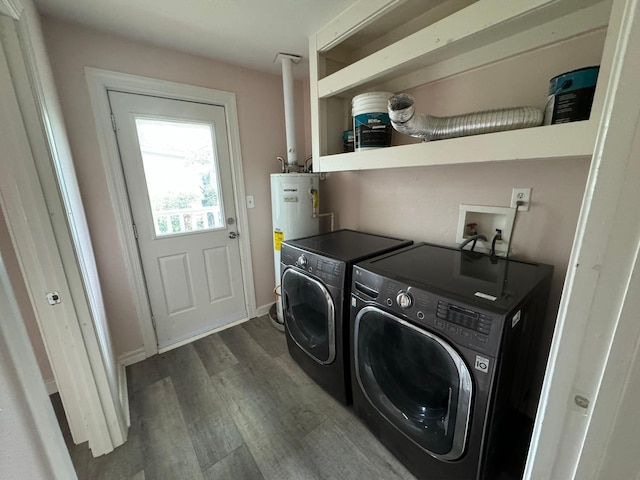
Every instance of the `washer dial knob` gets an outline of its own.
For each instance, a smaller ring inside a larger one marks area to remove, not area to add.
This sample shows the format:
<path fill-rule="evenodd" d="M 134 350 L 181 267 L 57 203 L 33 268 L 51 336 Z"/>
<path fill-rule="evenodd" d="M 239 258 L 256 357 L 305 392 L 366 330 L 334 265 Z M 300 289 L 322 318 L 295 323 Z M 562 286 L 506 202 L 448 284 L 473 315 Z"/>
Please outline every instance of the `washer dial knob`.
<path fill-rule="evenodd" d="M 300 255 L 296 262 L 298 266 L 302 268 L 306 268 L 308 262 L 307 258 L 303 255 Z"/>
<path fill-rule="evenodd" d="M 399 307 L 403 309 L 407 309 L 409 308 L 413 305 L 413 301 L 412 297 L 408 292 L 404 291 L 401 291 L 397 294 L 396 301 Z"/>

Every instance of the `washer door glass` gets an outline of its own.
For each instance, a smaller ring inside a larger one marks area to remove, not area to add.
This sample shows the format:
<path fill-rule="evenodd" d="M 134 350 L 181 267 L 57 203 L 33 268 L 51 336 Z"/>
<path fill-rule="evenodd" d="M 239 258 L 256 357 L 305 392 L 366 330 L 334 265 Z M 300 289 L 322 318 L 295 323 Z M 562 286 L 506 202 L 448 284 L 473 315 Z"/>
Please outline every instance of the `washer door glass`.
<path fill-rule="evenodd" d="M 285 324 L 290 335 L 298 346 L 316 361 L 322 364 L 328 364 L 334 361 L 336 353 L 335 344 L 335 312 L 332 298 L 324 285 L 319 281 L 293 268 L 287 268 L 282 275 L 282 292 Z"/>
<path fill-rule="evenodd" d="M 470 415 L 472 385 L 470 373 L 462 358 L 447 342 L 424 330 L 374 307 L 365 307 L 356 315 L 354 333 L 354 349 L 357 380 L 369 402 L 390 422 L 416 444 L 436 458 L 451 460 L 459 458 L 464 452 Z"/>

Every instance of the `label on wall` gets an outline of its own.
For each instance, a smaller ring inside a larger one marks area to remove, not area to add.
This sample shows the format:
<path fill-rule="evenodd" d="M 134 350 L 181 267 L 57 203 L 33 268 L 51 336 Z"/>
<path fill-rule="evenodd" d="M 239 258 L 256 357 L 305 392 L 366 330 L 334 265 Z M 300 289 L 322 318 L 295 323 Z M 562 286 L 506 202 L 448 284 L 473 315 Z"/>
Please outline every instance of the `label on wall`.
<path fill-rule="evenodd" d="M 284 232 L 278 231 L 274 231 L 274 244 L 276 252 L 281 250 L 281 245 L 284 239 Z"/>

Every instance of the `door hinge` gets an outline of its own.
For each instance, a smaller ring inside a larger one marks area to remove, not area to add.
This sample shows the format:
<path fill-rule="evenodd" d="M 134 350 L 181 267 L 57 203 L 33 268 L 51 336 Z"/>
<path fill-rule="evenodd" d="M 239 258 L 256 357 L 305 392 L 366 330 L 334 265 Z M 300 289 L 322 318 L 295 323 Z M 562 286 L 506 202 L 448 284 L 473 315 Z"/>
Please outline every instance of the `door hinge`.
<path fill-rule="evenodd" d="M 135 239 L 138 239 L 138 233 L 137 228 L 135 224 L 132 225 Z"/>
<path fill-rule="evenodd" d="M 116 122 L 115 117 L 112 112 L 111 115 L 111 120 L 113 131 L 116 132 Z"/>
<path fill-rule="evenodd" d="M 159 351 L 160 347 L 160 344 L 158 339 L 158 335 L 156 322 L 155 318 L 152 313 L 151 318 L 152 326 L 154 334 L 156 341 L 156 347 Z"/>

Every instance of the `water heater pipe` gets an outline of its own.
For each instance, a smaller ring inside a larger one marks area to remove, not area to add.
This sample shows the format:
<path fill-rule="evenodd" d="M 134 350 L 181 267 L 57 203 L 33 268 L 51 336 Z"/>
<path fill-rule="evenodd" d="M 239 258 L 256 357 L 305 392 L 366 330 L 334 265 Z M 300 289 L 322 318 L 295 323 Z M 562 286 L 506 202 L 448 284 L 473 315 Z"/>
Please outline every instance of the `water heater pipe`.
<path fill-rule="evenodd" d="M 489 110 L 448 117 L 437 117 L 415 112 L 415 100 L 410 94 L 402 93 L 389 98 L 388 109 L 389 117 L 394 128 L 400 132 L 415 137 L 422 138 L 426 141 L 443 139 L 539 126 L 543 121 L 543 110 L 533 107 L 520 107 Z"/>
<path fill-rule="evenodd" d="M 297 152 L 295 144 L 296 136 L 295 119 L 294 88 L 293 65 L 299 63 L 301 59 L 301 56 L 283 53 L 278 53 L 276 60 L 281 60 L 282 69 L 283 85 L 286 137 L 287 151 L 286 172 L 298 170 L 297 157 Z"/>
<path fill-rule="evenodd" d="M 333 232 L 334 230 L 334 212 L 327 212 L 329 213 L 319 214 L 316 216 L 321 217 L 325 217 L 329 216 L 330 218 L 330 232 Z"/>

